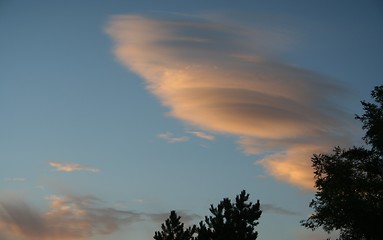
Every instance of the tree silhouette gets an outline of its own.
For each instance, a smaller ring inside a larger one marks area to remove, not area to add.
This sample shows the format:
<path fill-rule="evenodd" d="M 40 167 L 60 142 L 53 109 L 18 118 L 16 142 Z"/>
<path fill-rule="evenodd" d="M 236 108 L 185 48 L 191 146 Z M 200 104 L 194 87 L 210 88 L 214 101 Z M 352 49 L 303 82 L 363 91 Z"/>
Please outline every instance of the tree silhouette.
<path fill-rule="evenodd" d="M 260 209 L 260 204 L 258 200 L 256 204 L 248 202 L 249 196 L 246 191 L 242 191 L 240 195 L 236 196 L 236 200 L 234 204 L 227 198 L 225 198 L 215 207 L 211 204 L 210 211 L 213 216 L 205 217 L 205 223 L 201 222 L 200 223 L 198 231 L 198 240 L 224 240 L 228 239 L 233 240 L 255 240 L 258 234 L 254 227 L 258 225 L 257 221 L 260 217 L 262 212 Z"/>
<path fill-rule="evenodd" d="M 194 225 L 184 230 L 184 224 L 180 222 L 180 217 L 178 217 L 175 211 L 171 212 L 170 216 L 161 227 L 162 231 L 155 233 L 154 238 L 156 240 L 255 240 L 258 234 L 254 229 L 258 224 L 257 220 L 260 218 L 262 212 L 260 209 L 260 204 L 258 200 L 256 204 L 249 202 L 249 194 L 246 194 L 246 191 L 242 191 L 240 195 L 237 195 L 235 203 L 232 203 L 228 198 L 224 198 L 215 208 L 212 204 L 210 210 L 213 216 L 205 217 L 205 222 L 201 221 L 198 228 Z"/>
<path fill-rule="evenodd" d="M 316 191 L 315 198 L 311 201 L 310 206 L 316 212 L 307 219 L 301 222 L 304 227 L 314 230 L 319 227 L 323 227 L 325 231 L 330 232 L 334 230 L 340 230 L 340 239 L 345 240 L 383 240 L 383 158 L 382 143 L 383 137 L 382 133 L 383 111 L 383 86 L 377 86 L 372 92 L 371 96 L 375 99 L 375 103 L 362 102 L 365 113 L 361 116 L 355 117 L 363 122 L 363 129 L 367 130 L 364 139 L 370 148 L 360 147 L 354 147 L 347 149 L 335 148 L 332 154 L 315 154 L 312 158 L 312 165 L 314 170 Z"/>
<path fill-rule="evenodd" d="M 194 225 L 190 227 L 185 230 L 184 228 L 184 224 L 179 221 L 181 217 L 177 215 L 175 211 L 171 211 L 169 218 L 161 226 L 162 231 L 159 231 L 155 232 L 154 239 L 157 240 L 190 240 L 194 239 L 193 235 L 196 231 L 196 226 Z"/>
<path fill-rule="evenodd" d="M 376 103 L 372 103 L 364 101 L 362 101 L 363 108 L 365 112 L 362 116 L 356 115 L 356 119 L 358 119 L 362 122 L 363 126 L 361 127 L 367 132 L 363 138 L 367 144 L 370 144 L 373 150 L 380 152 L 380 154 L 383 154 L 383 85 L 381 86 L 376 86 L 371 93 L 372 99 L 373 97 Z"/>

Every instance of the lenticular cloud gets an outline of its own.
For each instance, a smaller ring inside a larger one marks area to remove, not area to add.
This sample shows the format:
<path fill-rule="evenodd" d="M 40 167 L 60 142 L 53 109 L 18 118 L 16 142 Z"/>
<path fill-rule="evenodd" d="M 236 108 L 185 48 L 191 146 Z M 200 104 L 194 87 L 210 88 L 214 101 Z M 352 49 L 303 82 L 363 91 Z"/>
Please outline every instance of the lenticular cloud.
<path fill-rule="evenodd" d="M 147 89 L 157 96 L 163 105 L 170 109 L 170 115 L 200 129 L 239 136 L 238 142 L 245 152 L 251 154 L 268 153 L 265 158 L 257 162 L 266 168 L 269 173 L 279 179 L 306 188 L 312 188 L 313 182 L 310 166 L 310 156 L 317 151 L 326 151 L 329 147 L 346 141 L 344 113 L 332 105 L 331 100 L 338 95 L 343 95 L 347 92 L 332 79 L 317 73 L 290 65 L 271 57 L 264 51 L 268 36 L 261 37 L 262 33 L 253 29 L 249 32 L 245 29 L 208 21 L 184 19 L 174 20 L 153 19 L 139 16 L 117 16 L 111 20 L 106 30 L 115 42 L 114 55 L 127 67 L 141 76 L 147 82 Z"/>

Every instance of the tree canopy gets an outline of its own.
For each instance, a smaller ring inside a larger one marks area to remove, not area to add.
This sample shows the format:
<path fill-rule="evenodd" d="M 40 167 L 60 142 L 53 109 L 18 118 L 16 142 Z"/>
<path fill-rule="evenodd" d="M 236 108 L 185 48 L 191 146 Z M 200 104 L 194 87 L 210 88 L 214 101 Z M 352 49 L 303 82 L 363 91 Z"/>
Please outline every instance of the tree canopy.
<path fill-rule="evenodd" d="M 198 228 L 194 225 L 185 230 L 182 223 L 179 222 L 180 218 L 176 215 L 175 211 L 172 211 L 169 217 L 162 226 L 162 231 L 155 233 L 154 240 L 228 240 L 255 240 L 259 233 L 254 229 L 258 224 L 257 220 L 261 217 L 261 213 L 259 200 L 254 204 L 248 201 L 250 196 L 244 190 L 237 196 L 233 204 L 230 199 L 225 198 L 215 207 L 211 204 L 210 211 L 213 216 L 205 217 L 205 220 L 200 222 Z"/>
<path fill-rule="evenodd" d="M 363 124 L 363 129 L 367 131 L 363 139 L 367 142 L 367 147 L 354 147 L 347 149 L 335 148 L 331 154 L 315 154 L 312 158 L 312 166 L 314 170 L 315 186 L 317 190 L 315 196 L 310 205 L 316 212 L 307 219 L 301 222 L 304 227 L 314 230 L 319 227 L 321 227 L 328 232 L 335 230 L 340 230 L 340 239 L 345 240 L 379 240 L 383 239 L 383 134 L 383 107 L 383 86 L 379 86 L 374 88 L 371 95 L 375 101 L 373 103 L 362 101 L 364 114 L 360 116 L 356 116 Z"/>
<path fill-rule="evenodd" d="M 364 101 L 361 102 L 364 110 L 364 114 L 360 116 L 356 114 L 356 119 L 358 119 L 362 122 L 363 126 L 361 127 L 367 132 L 363 138 L 366 142 L 368 144 L 372 147 L 373 150 L 380 152 L 380 154 L 383 154 L 383 85 L 381 86 L 376 86 L 371 93 L 372 98 L 375 100 L 375 103 L 372 103 Z"/>
<path fill-rule="evenodd" d="M 257 203 L 247 202 L 250 196 L 243 190 L 240 195 L 237 196 L 234 204 L 227 198 L 224 199 L 215 207 L 211 204 L 210 211 L 213 216 L 205 217 L 205 223 L 201 222 L 200 224 L 199 231 L 198 240 L 224 240 L 228 239 L 233 240 L 255 240 L 259 233 L 254 229 L 258 224 L 257 220 L 260 218 L 262 212 L 260 209 L 260 204 L 258 200 Z"/>
<path fill-rule="evenodd" d="M 180 221 L 181 216 L 180 218 L 175 211 L 171 211 L 169 218 L 164 222 L 161 226 L 162 231 L 155 232 L 154 239 L 157 240 L 189 240 L 193 239 L 193 235 L 196 231 L 196 226 L 193 226 L 186 229 L 185 230 L 184 225 L 185 224 Z"/>

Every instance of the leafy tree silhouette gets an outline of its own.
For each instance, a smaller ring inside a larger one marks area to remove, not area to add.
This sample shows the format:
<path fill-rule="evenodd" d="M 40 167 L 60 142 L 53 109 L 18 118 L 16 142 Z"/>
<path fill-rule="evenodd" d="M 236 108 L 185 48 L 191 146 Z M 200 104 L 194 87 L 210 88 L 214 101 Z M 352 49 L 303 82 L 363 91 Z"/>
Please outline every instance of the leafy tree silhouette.
<path fill-rule="evenodd" d="M 179 221 L 181 217 L 177 215 L 175 211 L 171 211 L 169 218 L 161 226 L 162 231 L 155 232 L 154 239 L 157 240 L 189 240 L 194 239 L 193 235 L 196 231 L 196 226 L 194 225 L 190 227 L 185 230 L 184 228 L 184 224 Z"/>
<path fill-rule="evenodd" d="M 234 204 L 227 198 L 225 198 L 215 207 L 211 204 L 210 211 L 213 216 L 205 217 L 205 223 L 201 222 L 200 223 L 198 231 L 198 240 L 255 240 L 259 234 L 255 229 L 259 222 L 257 222 L 261 215 L 259 199 L 255 205 L 251 202 L 247 202 L 249 198 L 249 194 L 246 194 L 246 190 L 243 190 L 240 195 L 237 196 Z"/>
<path fill-rule="evenodd" d="M 340 240 L 383 240 L 383 234 L 383 131 L 383 86 L 376 86 L 370 95 L 375 99 L 375 103 L 371 103 L 362 101 L 363 108 L 365 112 L 362 116 L 356 115 L 356 119 L 361 120 L 364 130 L 367 130 L 364 139 L 370 148 L 360 147 L 354 147 L 347 149 L 335 148 L 332 154 L 315 154 L 312 158 L 312 164 L 314 171 L 316 192 L 315 197 L 310 203 L 310 207 L 314 209 L 315 213 L 306 220 L 302 220 L 301 223 L 304 227 L 314 230 L 319 227 L 323 227 L 325 231 L 330 232 L 334 230 L 340 230 Z"/>
<path fill-rule="evenodd" d="M 162 231 L 155 233 L 154 239 L 157 240 L 254 240 L 257 238 L 258 234 L 255 228 L 258 224 L 257 220 L 260 218 L 262 212 L 260 209 L 260 204 L 258 200 L 256 204 L 249 202 L 249 195 L 243 190 L 240 195 L 237 195 L 235 203 L 233 203 L 227 198 L 225 198 L 215 207 L 211 204 L 210 211 L 213 216 L 205 217 L 205 222 L 201 221 L 198 228 L 194 225 L 185 230 L 183 223 L 180 222 L 180 217 L 178 217 L 175 211 L 171 212 L 170 216 L 161 227 Z"/>
<path fill-rule="evenodd" d="M 376 86 L 371 93 L 372 98 L 374 99 L 376 103 L 372 103 L 363 101 L 361 103 L 365 112 L 362 116 L 356 115 L 356 119 L 358 119 L 362 122 L 363 126 L 361 127 L 367 132 L 363 138 L 368 145 L 369 143 L 372 149 L 378 152 L 382 155 L 383 153 L 383 85 L 381 86 Z"/>

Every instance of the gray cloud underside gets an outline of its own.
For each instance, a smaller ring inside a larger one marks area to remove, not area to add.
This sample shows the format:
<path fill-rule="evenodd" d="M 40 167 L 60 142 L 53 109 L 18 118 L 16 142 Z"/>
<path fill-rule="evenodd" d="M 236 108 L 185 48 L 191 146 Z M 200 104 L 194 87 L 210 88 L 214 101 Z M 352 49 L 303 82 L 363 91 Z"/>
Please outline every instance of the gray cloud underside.
<path fill-rule="evenodd" d="M 190 214 L 184 211 L 176 211 L 177 215 L 181 217 L 180 221 L 188 225 L 190 224 L 197 219 L 201 219 L 201 216 L 200 216 L 196 214 Z M 160 223 L 165 222 L 165 220 L 169 218 L 170 214 L 171 213 L 152 213 L 154 214 L 150 214 L 150 220 L 151 218 L 154 222 L 158 222 Z"/>

